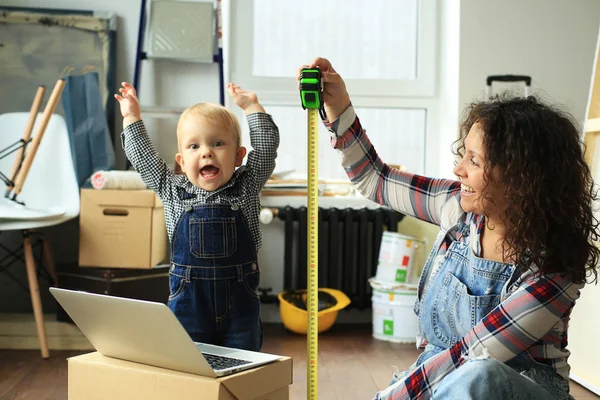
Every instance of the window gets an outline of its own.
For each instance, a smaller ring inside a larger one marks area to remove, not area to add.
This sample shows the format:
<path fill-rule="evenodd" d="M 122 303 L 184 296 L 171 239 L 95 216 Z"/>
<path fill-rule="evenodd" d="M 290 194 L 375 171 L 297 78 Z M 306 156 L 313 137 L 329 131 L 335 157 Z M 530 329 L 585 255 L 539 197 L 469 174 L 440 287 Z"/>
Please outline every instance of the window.
<path fill-rule="evenodd" d="M 425 145 L 432 121 L 436 116 L 435 80 L 436 60 L 436 0 L 320 0 L 291 1 L 269 0 L 245 0 L 232 2 L 230 13 L 229 71 L 231 80 L 258 93 L 260 100 L 280 128 L 281 138 L 278 160 L 278 169 L 292 168 L 301 173 L 306 172 L 306 112 L 301 107 L 295 74 L 298 67 L 318 56 L 328 57 L 344 78 L 354 106 L 378 153 L 387 163 L 404 165 L 412 172 L 423 173 L 427 171 L 427 150 Z M 319 148 L 319 176 L 325 178 L 346 179 L 338 158 L 331 148 L 325 128 L 321 126 Z M 245 131 L 244 143 L 249 146 L 249 139 Z"/>

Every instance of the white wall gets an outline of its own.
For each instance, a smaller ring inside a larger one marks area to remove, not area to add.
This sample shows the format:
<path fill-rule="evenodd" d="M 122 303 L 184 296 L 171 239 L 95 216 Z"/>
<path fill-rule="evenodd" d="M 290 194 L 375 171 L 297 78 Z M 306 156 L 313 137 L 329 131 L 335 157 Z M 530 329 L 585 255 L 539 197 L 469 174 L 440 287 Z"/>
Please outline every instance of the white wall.
<path fill-rule="evenodd" d="M 487 75 L 497 74 L 522 74 L 531 76 L 534 93 L 539 93 L 549 100 L 562 103 L 581 124 L 584 119 L 600 17 L 600 1 L 596 0 L 505 0 L 501 2 L 490 0 L 462 0 L 460 14 L 460 40 L 459 104 L 461 108 L 470 102 L 482 97 Z"/>
<path fill-rule="evenodd" d="M 454 157 L 450 151 L 452 143 L 458 132 L 457 128 L 459 113 L 458 95 L 459 91 L 459 51 L 461 39 L 459 33 L 461 0 L 445 0 L 440 2 L 439 24 L 440 28 L 438 41 L 439 47 L 438 89 L 439 97 L 438 123 L 437 128 L 440 133 L 441 139 L 436 142 L 428 142 L 427 146 L 436 146 L 437 156 L 439 160 L 437 172 L 435 174 L 442 177 L 451 179 L 456 178 L 452 172 Z"/>

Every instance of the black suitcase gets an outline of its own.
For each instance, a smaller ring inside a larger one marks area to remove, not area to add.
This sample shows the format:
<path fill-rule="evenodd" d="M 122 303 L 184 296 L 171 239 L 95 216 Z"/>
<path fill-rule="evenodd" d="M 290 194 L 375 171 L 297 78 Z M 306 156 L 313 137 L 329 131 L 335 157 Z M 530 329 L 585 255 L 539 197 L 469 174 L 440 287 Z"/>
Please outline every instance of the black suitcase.
<path fill-rule="evenodd" d="M 57 266 L 58 287 L 66 289 L 79 290 L 94 293 L 158 302 L 166 304 L 169 296 L 169 265 L 158 266 L 150 270 L 130 269 L 114 269 L 81 267 L 71 264 Z M 57 321 L 72 322 L 70 318 L 57 302 Z"/>
<path fill-rule="evenodd" d="M 523 97 L 528 97 L 531 93 L 531 85 L 532 77 L 525 75 L 512 75 L 491 75 L 486 78 L 486 86 L 485 93 L 487 100 L 494 96 L 492 86 L 494 82 L 501 82 L 508 83 L 523 82 Z"/>

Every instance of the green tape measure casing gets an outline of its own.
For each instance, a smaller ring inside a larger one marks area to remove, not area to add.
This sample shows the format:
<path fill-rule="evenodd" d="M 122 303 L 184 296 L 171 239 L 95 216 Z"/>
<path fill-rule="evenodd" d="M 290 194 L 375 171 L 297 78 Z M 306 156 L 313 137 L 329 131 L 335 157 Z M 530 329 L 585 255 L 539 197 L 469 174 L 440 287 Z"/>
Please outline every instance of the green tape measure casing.
<path fill-rule="evenodd" d="M 303 109 L 321 109 L 323 104 L 322 97 L 322 90 L 321 73 L 319 69 L 302 69 L 300 76 L 300 93 Z"/>

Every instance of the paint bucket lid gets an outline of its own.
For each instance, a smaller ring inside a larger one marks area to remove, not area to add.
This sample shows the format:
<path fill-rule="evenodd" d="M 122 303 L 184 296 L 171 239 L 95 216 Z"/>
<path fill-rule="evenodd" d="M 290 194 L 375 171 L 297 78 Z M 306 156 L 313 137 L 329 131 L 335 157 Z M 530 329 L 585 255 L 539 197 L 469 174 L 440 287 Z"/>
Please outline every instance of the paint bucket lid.
<path fill-rule="evenodd" d="M 394 291 L 414 291 L 416 292 L 418 288 L 418 284 L 398 283 L 378 280 L 374 277 L 368 280 L 372 288 L 377 290 Z"/>

